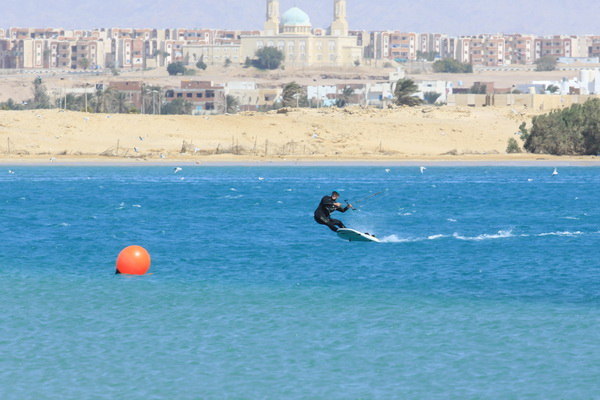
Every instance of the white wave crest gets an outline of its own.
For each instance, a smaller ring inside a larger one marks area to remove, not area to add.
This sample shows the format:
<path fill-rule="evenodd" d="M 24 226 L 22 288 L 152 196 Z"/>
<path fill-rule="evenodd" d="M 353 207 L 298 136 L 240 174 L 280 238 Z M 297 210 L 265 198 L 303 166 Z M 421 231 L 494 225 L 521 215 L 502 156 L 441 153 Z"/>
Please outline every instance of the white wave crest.
<path fill-rule="evenodd" d="M 572 237 L 576 236 L 583 235 L 583 232 L 578 231 L 574 232 L 565 231 L 561 232 L 559 231 L 560 232 L 556 232 L 542 233 L 536 236 L 544 237 L 545 236 L 563 236 Z"/>
<path fill-rule="evenodd" d="M 514 236 L 511 230 L 505 231 L 500 230 L 495 234 L 482 234 L 477 236 L 471 237 L 461 235 L 457 233 L 453 233 L 453 237 L 460 240 L 474 241 L 478 241 L 494 239 L 509 238 Z"/>
<path fill-rule="evenodd" d="M 426 237 L 411 237 L 403 238 L 396 235 L 392 235 L 381 238 L 381 242 L 386 243 L 408 243 L 424 241 L 429 240 L 435 240 L 443 238 L 448 237 L 447 235 L 439 234 L 435 235 L 431 235 Z"/>

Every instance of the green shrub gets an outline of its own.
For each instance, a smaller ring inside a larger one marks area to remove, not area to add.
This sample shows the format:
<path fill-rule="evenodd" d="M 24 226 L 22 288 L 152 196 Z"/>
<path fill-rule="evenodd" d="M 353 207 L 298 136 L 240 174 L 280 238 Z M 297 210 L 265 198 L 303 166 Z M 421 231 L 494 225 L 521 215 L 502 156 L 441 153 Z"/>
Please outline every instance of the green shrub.
<path fill-rule="evenodd" d="M 534 117 L 532 121 L 533 125 L 526 138 L 524 146 L 527 151 L 534 153 L 538 153 L 558 155 L 595 155 L 600 153 L 600 99 L 591 99 L 582 104 L 576 104 L 567 109 L 554 111 L 550 113 Z"/>
<path fill-rule="evenodd" d="M 510 154 L 516 153 L 520 153 L 522 152 L 520 147 L 516 140 L 514 138 L 510 138 L 508 141 L 506 152 Z"/>

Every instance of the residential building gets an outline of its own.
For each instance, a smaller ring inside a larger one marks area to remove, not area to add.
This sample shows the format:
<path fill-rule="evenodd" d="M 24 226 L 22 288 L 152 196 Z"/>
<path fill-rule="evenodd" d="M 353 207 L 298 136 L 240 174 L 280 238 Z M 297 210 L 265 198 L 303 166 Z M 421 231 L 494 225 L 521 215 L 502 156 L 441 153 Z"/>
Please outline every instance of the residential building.
<path fill-rule="evenodd" d="M 523 64 L 527 65 L 532 64 L 535 59 L 535 35 L 510 34 L 512 35 L 505 35 L 506 45 L 506 54 L 507 64 Z"/>
<path fill-rule="evenodd" d="M 209 81 L 182 81 L 180 88 L 167 89 L 165 93 L 165 101 L 170 102 L 176 99 L 183 99 L 193 104 L 194 107 L 193 114 L 213 114 L 223 112 L 225 105 L 225 88 L 221 85 L 216 85 Z"/>
<path fill-rule="evenodd" d="M 460 37 L 458 40 L 457 60 L 461 62 L 475 65 L 494 66 L 500 66 L 505 65 L 506 47 L 505 42 L 505 38 L 501 36 L 493 36 L 482 35 L 475 37 Z"/>
<path fill-rule="evenodd" d="M 577 37 L 573 36 L 556 35 L 554 36 L 548 36 L 540 38 L 536 38 L 534 42 L 534 53 L 535 57 L 534 61 L 545 56 L 552 56 L 557 58 L 562 57 L 579 57 L 579 43 Z"/>

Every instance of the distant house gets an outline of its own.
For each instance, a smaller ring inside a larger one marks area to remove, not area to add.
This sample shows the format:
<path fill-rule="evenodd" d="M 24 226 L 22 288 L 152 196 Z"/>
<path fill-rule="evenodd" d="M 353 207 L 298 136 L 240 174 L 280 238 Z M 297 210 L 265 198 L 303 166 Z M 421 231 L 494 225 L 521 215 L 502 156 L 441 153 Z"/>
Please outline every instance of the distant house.
<path fill-rule="evenodd" d="M 182 81 L 180 88 L 167 89 L 165 93 L 165 102 L 171 102 L 176 99 L 183 99 L 191 103 L 194 107 L 193 114 L 214 114 L 223 111 L 225 104 L 225 88 L 221 85 L 216 85 L 209 81 Z"/>

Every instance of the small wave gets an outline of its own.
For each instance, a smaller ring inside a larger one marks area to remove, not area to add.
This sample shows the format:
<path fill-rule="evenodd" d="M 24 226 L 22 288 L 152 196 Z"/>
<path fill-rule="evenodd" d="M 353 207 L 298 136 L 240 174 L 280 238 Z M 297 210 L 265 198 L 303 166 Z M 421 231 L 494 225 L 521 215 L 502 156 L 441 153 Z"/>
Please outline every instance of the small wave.
<path fill-rule="evenodd" d="M 580 220 L 580 218 L 574 217 L 563 217 L 563 219 L 572 220 Z"/>
<path fill-rule="evenodd" d="M 426 237 L 422 237 L 402 238 L 395 235 L 386 236 L 381 239 L 381 242 L 388 243 L 408 243 L 424 241 L 429 240 L 435 240 L 443 238 L 448 237 L 447 235 L 439 234 L 437 235 L 431 235 Z"/>
<path fill-rule="evenodd" d="M 478 241 L 494 239 L 509 238 L 514 237 L 511 231 L 499 231 L 495 234 L 484 234 L 472 237 L 463 236 L 457 233 L 453 233 L 453 237 L 460 240 L 474 241 Z"/>
<path fill-rule="evenodd" d="M 583 232 L 578 231 L 574 232 L 570 232 L 568 231 L 560 232 L 556 232 L 542 233 L 536 236 L 544 237 L 545 236 L 563 236 L 572 237 L 576 236 L 583 235 Z"/>
<path fill-rule="evenodd" d="M 457 220 L 455 219 L 450 218 L 448 219 L 447 220 L 447 221 L 452 222 L 457 222 Z"/>

